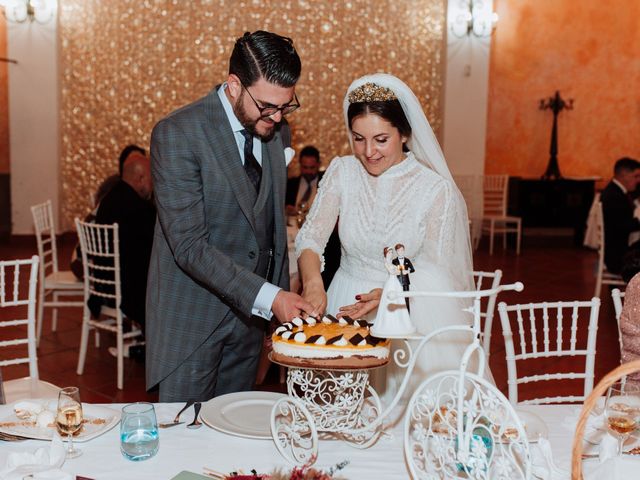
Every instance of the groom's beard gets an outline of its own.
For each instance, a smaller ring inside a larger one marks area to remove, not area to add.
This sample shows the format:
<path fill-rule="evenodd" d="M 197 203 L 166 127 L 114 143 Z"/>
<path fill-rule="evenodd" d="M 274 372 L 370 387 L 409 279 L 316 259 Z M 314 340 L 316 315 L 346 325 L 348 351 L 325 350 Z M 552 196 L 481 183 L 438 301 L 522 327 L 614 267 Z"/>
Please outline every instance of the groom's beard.
<path fill-rule="evenodd" d="M 270 141 L 274 136 L 276 127 L 276 123 L 272 121 L 272 126 L 267 131 L 262 133 L 257 130 L 256 126 L 260 119 L 252 119 L 247 113 L 243 106 L 244 89 L 233 107 L 234 113 L 243 127 L 253 135 L 259 137 L 264 142 Z M 265 120 L 261 123 L 265 124 Z M 267 121 L 271 121 L 268 118 Z"/>

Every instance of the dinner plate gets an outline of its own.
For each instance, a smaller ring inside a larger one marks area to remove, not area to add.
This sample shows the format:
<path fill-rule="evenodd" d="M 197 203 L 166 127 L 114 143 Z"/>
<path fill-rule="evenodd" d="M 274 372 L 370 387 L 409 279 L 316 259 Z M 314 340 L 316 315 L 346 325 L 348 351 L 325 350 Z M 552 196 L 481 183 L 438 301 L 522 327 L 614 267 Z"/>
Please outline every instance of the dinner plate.
<path fill-rule="evenodd" d="M 537 442 L 539 438 L 548 438 L 548 429 L 543 419 L 537 415 L 529 411 L 519 408 L 514 409 L 524 426 L 528 441 L 531 443 Z"/>
<path fill-rule="evenodd" d="M 81 431 L 73 437 L 74 442 L 85 442 L 97 437 L 108 431 L 120 422 L 121 413 L 117 410 L 105 407 L 82 403 L 84 423 Z M 11 405 L 12 409 L 10 414 L 0 419 L 0 432 L 38 440 L 51 440 L 56 430 L 55 426 L 47 427 L 37 427 L 34 423 L 25 421 L 18 418 L 13 411 L 13 405 L 20 402 L 16 402 Z M 46 404 L 48 409 L 53 411 L 54 416 L 57 402 L 56 398 L 48 400 L 27 400 L 31 402 Z"/>
<path fill-rule="evenodd" d="M 255 439 L 272 439 L 270 421 L 272 408 L 278 400 L 287 396 L 281 393 L 254 391 L 236 392 L 216 397 L 203 404 L 200 414 L 202 421 L 210 427 L 228 434 L 241 437 Z"/>

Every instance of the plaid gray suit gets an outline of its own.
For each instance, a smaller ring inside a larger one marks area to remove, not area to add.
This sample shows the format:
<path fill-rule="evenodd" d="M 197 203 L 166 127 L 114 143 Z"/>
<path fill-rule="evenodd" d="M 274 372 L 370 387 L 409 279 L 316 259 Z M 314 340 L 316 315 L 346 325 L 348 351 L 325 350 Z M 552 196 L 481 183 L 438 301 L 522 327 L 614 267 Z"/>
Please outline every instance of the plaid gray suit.
<path fill-rule="evenodd" d="M 256 193 L 244 171 L 234 136 L 215 89 L 205 97 L 174 112 L 159 122 L 153 130 L 151 144 L 152 173 L 158 212 L 147 286 L 146 377 L 148 389 L 161 382 L 161 398 L 164 384 L 171 378 L 173 392 L 160 401 L 184 400 L 191 395 L 202 401 L 225 392 L 252 389 L 264 329 L 250 316 L 254 301 L 265 279 L 253 273 L 258 263 L 258 244 L 254 212 Z M 286 175 L 282 135 L 288 135 L 288 126 L 283 124 L 272 140 L 263 144 L 263 181 L 271 183 L 273 199 L 275 265 L 271 282 L 287 290 L 289 281 L 284 202 Z"/>

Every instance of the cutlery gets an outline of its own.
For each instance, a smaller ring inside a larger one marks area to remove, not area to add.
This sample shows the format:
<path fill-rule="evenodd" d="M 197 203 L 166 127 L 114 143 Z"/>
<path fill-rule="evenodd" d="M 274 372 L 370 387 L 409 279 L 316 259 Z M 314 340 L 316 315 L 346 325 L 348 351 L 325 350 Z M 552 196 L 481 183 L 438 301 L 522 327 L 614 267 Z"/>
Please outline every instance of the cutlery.
<path fill-rule="evenodd" d="M 197 429 L 201 427 L 203 423 L 199 421 L 198 418 L 201 407 L 201 403 L 200 402 L 196 402 L 194 406 L 195 413 L 195 417 L 192 423 L 188 424 L 186 427 L 190 429 Z"/>
<path fill-rule="evenodd" d="M 640 447 L 635 447 L 631 449 L 623 452 L 621 453 L 624 455 L 640 455 Z M 582 454 L 582 459 L 599 458 L 599 454 Z"/>
<path fill-rule="evenodd" d="M 184 422 L 180 422 L 179 419 L 180 415 L 187 409 L 195 403 L 195 400 L 189 400 L 183 408 L 178 412 L 176 416 L 172 422 L 162 423 L 158 424 L 160 428 L 168 428 L 181 424 L 186 423 Z"/>
<path fill-rule="evenodd" d="M 0 432 L 0 440 L 5 441 L 21 441 L 26 440 L 29 438 L 16 435 L 9 434 L 2 432 Z"/>

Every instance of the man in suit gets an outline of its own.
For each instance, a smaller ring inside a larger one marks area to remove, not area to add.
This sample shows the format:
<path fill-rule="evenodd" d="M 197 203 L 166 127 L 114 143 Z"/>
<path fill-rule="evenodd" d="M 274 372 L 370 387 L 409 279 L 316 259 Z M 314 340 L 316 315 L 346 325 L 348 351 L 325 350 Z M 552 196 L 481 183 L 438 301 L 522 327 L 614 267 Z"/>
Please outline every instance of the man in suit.
<path fill-rule="evenodd" d="M 139 324 L 144 332 L 147 276 L 153 240 L 156 211 L 150 200 L 152 193 L 152 184 L 149 158 L 142 151 L 134 150 L 127 155 L 126 162 L 122 162 L 121 173 L 117 181 L 100 202 L 95 220 L 99 224 L 109 224 L 118 223 L 120 256 L 122 301 L 120 307 L 125 315 Z M 100 297 L 92 297 L 90 301 L 92 312 L 99 314 L 101 301 Z"/>
<path fill-rule="evenodd" d="M 399 267 L 400 272 L 397 276 L 400 283 L 402 285 L 403 291 L 410 291 L 410 284 L 409 273 L 416 272 L 410 260 L 404 256 L 404 244 L 395 244 L 395 250 L 397 257 L 392 260 L 393 264 Z M 409 298 L 405 298 L 405 302 L 408 310 L 410 309 L 409 304 Z"/>
<path fill-rule="evenodd" d="M 317 192 L 318 183 L 322 175 L 319 171 L 320 163 L 320 155 L 318 149 L 313 146 L 305 146 L 301 151 L 299 156 L 300 172 L 300 176 L 291 178 L 287 181 L 287 185 L 285 203 L 288 215 L 295 215 L 297 212 L 297 206 L 303 203 L 310 207 Z"/>
<path fill-rule="evenodd" d="M 603 211 L 605 250 L 605 264 L 608 270 L 613 273 L 619 273 L 623 265 L 623 257 L 629 246 L 629 233 L 640 230 L 639 211 L 638 213 L 630 195 L 636 188 L 640 182 L 640 162 L 631 158 L 625 157 L 617 161 L 614 167 L 614 177 L 601 193 L 601 200 Z"/>
<path fill-rule="evenodd" d="M 160 401 L 206 400 L 227 393 L 252 389 L 267 318 L 285 321 L 304 312 L 314 313 L 311 306 L 296 294 L 287 291 L 289 279 L 284 202 L 286 178 L 284 151 L 289 132 L 283 117 L 300 106 L 294 91 L 301 69 L 300 60 L 291 40 L 269 32 L 257 31 L 238 38 L 231 55 L 227 81 L 213 90 L 205 97 L 170 114 L 154 127 L 151 143 L 152 172 L 158 213 L 147 290 L 146 377 L 148 389 L 159 385 Z"/>

